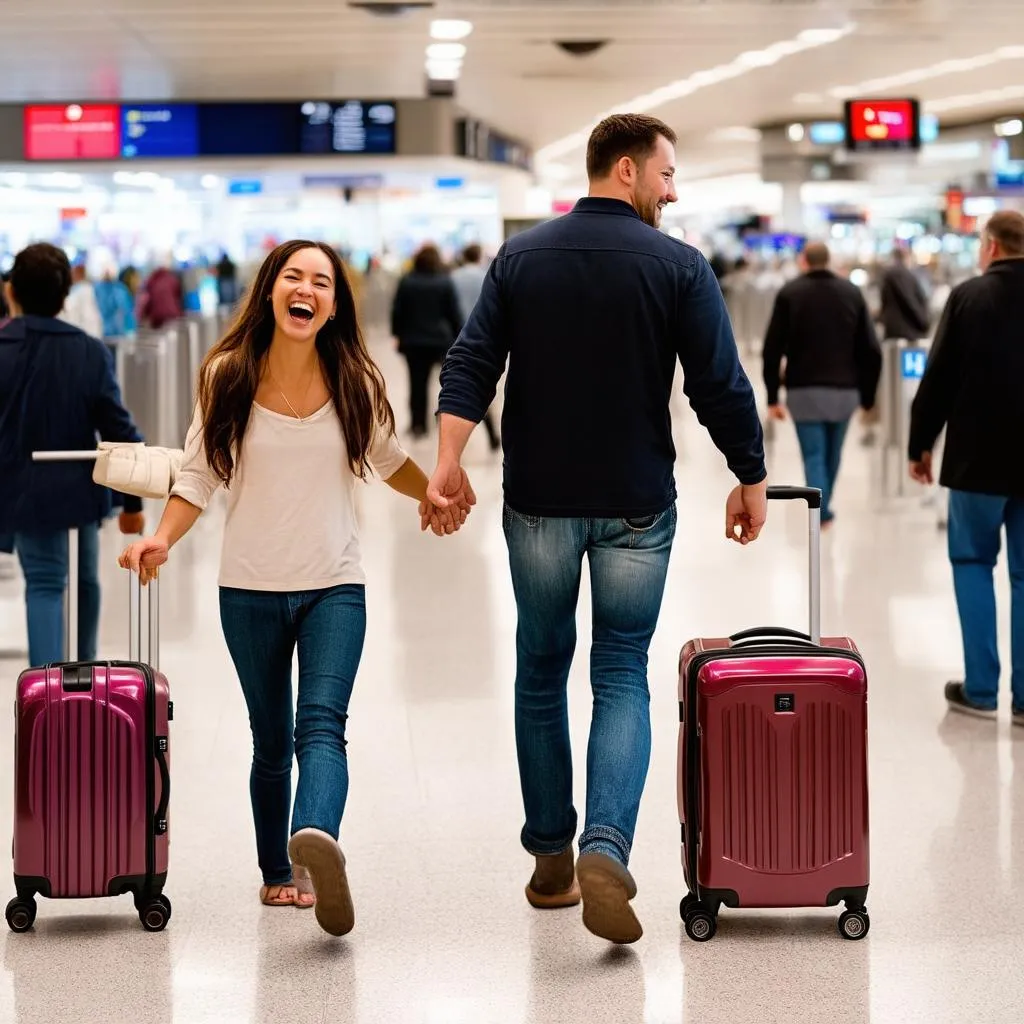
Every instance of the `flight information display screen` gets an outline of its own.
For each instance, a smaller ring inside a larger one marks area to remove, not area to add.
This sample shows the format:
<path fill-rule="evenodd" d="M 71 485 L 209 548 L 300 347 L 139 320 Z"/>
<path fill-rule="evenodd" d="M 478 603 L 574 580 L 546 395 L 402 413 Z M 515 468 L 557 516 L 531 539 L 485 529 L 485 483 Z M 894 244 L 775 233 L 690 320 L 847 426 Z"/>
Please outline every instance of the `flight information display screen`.
<path fill-rule="evenodd" d="M 848 148 L 855 151 L 900 150 L 915 150 L 920 148 L 920 119 L 918 102 L 912 99 L 890 100 L 851 100 L 846 102 L 846 140 Z"/>
<path fill-rule="evenodd" d="M 127 159 L 140 158 L 193 157 L 199 153 L 198 107 L 194 104 L 170 104 L 123 105 L 121 109 L 121 155 Z"/>
<path fill-rule="evenodd" d="M 199 106 L 199 155 L 233 156 L 256 155 L 295 155 L 299 153 L 299 121 L 296 103 L 204 103 Z"/>
<path fill-rule="evenodd" d="M 386 101 L 345 100 L 341 101 L 308 101 L 300 105 L 298 113 L 300 120 L 300 151 L 304 154 L 358 154 L 362 153 L 381 154 L 394 154 L 396 150 L 396 103 Z"/>
<path fill-rule="evenodd" d="M 24 152 L 26 160 L 48 160 L 61 161 L 84 160 L 113 160 L 120 157 L 121 124 L 120 107 L 115 104 L 73 104 L 63 105 L 32 105 L 24 107 Z"/>

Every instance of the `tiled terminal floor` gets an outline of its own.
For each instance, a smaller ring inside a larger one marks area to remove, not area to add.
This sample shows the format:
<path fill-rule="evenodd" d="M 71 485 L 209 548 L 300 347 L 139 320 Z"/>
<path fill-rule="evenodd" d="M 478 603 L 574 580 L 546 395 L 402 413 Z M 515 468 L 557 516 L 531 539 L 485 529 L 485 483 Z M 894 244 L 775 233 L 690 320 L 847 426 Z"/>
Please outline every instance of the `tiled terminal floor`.
<path fill-rule="evenodd" d="M 444 541 L 419 533 L 413 507 L 376 483 L 362 494 L 363 546 L 368 578 L 369 631 L 348 725 L 352 789 L 342 833 L 357 910 L 357 929 L 343 941 L 324 937 L 310 913 L 260 907 L 247 787 L 250 748 L 245 710 L 220 633 L 215 593 L 221 514 L 204 517 L 163 575 L 163 664 L 174 690 L 171 922 L 164 934 L 143 934 L 129 899 L 60 904 L 41 900 L 34 931 L 1 938 L 0 1022 L 57 1022 L 465 1024 L 863 1022 L 878 1024 L 1014 1024 L 1024 1019 L 1021 876 L 1024 848 L 1024 728 L 947 716 L 940 687 L 960 669 L 959 636 L 942 533 L 920 496 L 882 506 L 872 486 L 873 458 L 853 429 L 837 501 L 838 522 L 824 544 L 824 629 L 856 637 L 869 664 L 872 841 L 871 934 L 861 943 L 840 940 L 833 912 L 723 912 L 716 940 L 700 946 L 685 938 L 677 910 L 682 887 L 675 794 L 677 656 L 685 639 L 767 622 L 801 624 L 805 611 L 805 527 L 799 507 L 776 508 L 761 542 L 745 551 L 722 538 L 722 505 L 731 480 L 693 415 L 679 406 L 679 527 L 661 623 L 650 652 L 654 750 L 632 861 L 645 936 L 634 948 L 612 949 L 583 930 L 577 910 L 538 914 L 522 897 L 531 863 L 517 843 L 521 817 L 512 724 L 515 617 L 500 521 L 500 465 L 476 435 L 467 460 L 481 503 L 462 533 Z M 104 537 L 104 652 L 122 652 L 127 586 L 114 561 L 120 538 L 109 528 Z M 587 593 L 571 687 L 575 750 L 584 751 L 589 709 Z M 24 642 L 19 585 L 0 581 L 0 647 Z M 770 449 L 775 482 L 802 482 L 795 441 L 786 423 Z M 405 424 L 403 368 L 388 347 L 379 348 L 401 424 Z M 10 712 L 0 722 L 0 763 L 13 764 Z M 18 663 L 3 661 L 0 680 L 11 700 Z M 10 784 L 0 788 L 0 822 L 11 822 Z M 425 443 L 409 447 L 429 468 L 434 448 Z M 1005 638 L 1007 586 L 999 580 Z"/>

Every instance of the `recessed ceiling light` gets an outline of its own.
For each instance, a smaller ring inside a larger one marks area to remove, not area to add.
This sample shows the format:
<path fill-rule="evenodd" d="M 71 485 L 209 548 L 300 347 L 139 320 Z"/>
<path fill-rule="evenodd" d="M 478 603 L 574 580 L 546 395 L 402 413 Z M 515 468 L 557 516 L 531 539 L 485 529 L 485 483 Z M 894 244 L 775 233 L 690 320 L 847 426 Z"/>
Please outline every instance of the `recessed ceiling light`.
<path fill-rule="evenodd" d="M 459 78 L 461 67 L 461 61 L 455 60 L 444 60 L 428 59 L 425 64 L 426 72 L 430 78 L 441 81 L 453 81 Z"/>
<path fill-rule="evenodd" d="M 463 39 L 470 35 L 474 28 L 470 21 L 457 19 L 440 19 L 431 22 L 431 37 L 436 40 L 453 41 Z"/>
<path fill-rule="evenodd" d="M 1012 118 L 995 123 L 995 133 L 1002 137 L 1012 137 L 1020 135 L 1024 132 L 1024 122 L 1019 118 Z"/>
<path fill-rule="evenodd" d="M 460 43 L 434 43 L 427 46 L 426 50 L 426 54 L 429 60 L 450 61 L 458 61 L 463 59 L 466 54 L 466 46 Z"/>
<path fill-rule="evenodd" d="M 796 143 L 803 141 L 805 134 L 805 129 L 803 124 L 799 123 L 793 123 L 788 126 L 787 135 L 791 142 Z"/>

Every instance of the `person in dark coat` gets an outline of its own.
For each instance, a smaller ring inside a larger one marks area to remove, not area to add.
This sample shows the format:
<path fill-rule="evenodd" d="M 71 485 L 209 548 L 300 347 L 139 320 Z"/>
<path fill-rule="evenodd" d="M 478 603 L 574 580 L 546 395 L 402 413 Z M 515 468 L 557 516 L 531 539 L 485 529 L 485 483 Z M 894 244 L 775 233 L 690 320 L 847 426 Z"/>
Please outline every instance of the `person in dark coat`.
<path fill-rule="evenodd" d="M 932 450 L 944 427 L 946 436 L 940 483 L 949 490 L 948 548 L 962 633 L 966 678 L 946 684 L 945 697 L 952 710 L 995 719 L 1001 671 L 997 640 L 997 620 L 994 575 L 1004 529 L 1011 587 L 1012 721 L 1024 727 L 1024 464 L 1017 446 L 1024 429 L 1024 214 L 1003 210 L 990 218 L 983 232 L 980 259 L 984 273 L 955 287 L 947 302 L 911 412 L 908 454 L 912 478 L 927 485 L 933 482 Z"/>
<path fill-rule="evenodd" d="M 431 369 L 441 362 L 462 328 L 463 319 L 456 290 L 450 276 L 446 271 L 439 251 L 435 246 L 425 245 L 415 256 L 412 270 L 399 283 L 393 303 L 391 317 L 391 332 L 398 341 L 399 351 L 406 359 L 409 369 L 411 431 L 414 437 L 423 437 L 427 432 L 427 390 Z"/>
<path fill-rule="evenodd" d="M 905 250 L 897 247 L 893 252 L 893 264 L 883 273 L 880 301 L 880 319 L 885 339 L 901 339 L 916 341 L 926 336 L 930 326 L 930 317 L 927 297 L 921 284 L 906 264 L 908 255 Z"/>
<path fill-rule="evenodd" d="M 63 596 L 68 574 L 68 529 L 79 529 L 79 659 L 95 659 L 100 608 L 100 589 L 98 573 L 99 524 L 112 513 L 112 492 L 92 482 L 92 462 L 32 462 L 33 450 L 95 450 L 97 440 L 139 442 L 142 438 L 120 397 L 112 356 L 103 343 L 58 317 L 71 286 L 71 269 L 64 251 L 43 242 L 30 246 L 17 255 L 5 291 L 14 318 L 0 332 L 0 536 L 12 536 L 25 579 L 30 662 L 35 667 L 64 658 Z M 144 527 L 141 499 L 126 495 L 120 521 L 121 533 L 140 533 Z"/>
<path fill-rule="evenodd" d="M 777 296 L 764 344 L 763 370 L 770 416 L 778 421 L 793 417 L 803 459 L 807 485 L 822 490 L 821 521 L 825 526 L 834 520 L 831 502 L 840 466 L 842 450 L 850 419 L 859 406 L 866 410 L 873 409 L 881 370 L 881 350 L 866 302 L 858 287 L 829 270 L 830 252 L 826 244 L 812 241 L 800 256 L 805 273 L 782 288 Z M 785 357 L 787 406 L 780 404 L 781 362 Z"/>

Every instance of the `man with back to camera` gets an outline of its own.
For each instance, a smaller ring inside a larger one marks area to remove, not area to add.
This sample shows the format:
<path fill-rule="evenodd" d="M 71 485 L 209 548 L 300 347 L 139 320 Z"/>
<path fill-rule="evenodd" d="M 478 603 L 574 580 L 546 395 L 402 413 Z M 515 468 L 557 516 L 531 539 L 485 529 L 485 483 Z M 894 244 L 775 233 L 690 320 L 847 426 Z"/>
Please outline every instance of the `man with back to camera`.
<path fill-rule="evenodd" d="M 829 270 L 830 254 L 827 244 L 811 241 L 800 256 L 803 275 L 785 285 L 776 298 L 764 345 L 763 370 L 770 416 L 779 421 L 787 418 L 787 408 L 779 402 L 781 360 L 785 356 L 788 413 L 794 420 L 804 466 L 807 485 L 822 490 L 821 520 L 824 527 L 834 522 L 831 504 L 849 423 L 858 406 L 867 411 L 873 409 L 881 368 L 881 350 L 865 298 L 857 287 Z"/>
<path fill-rule="evenodd" d="M 909 442 L 910 475 L 921 484 L 933 482 L 932 449 L 944 426 L 947 432 L 940 483 L 949 490 L 948 552 L 951 563 L 964 652 L 965 680 L 946 683 L 945 696 L 951 710 L 995 719 L 1000 678 L 994 574 L 1005 527 L 1011 590 L 1012 722 L 1024 726 L 1024 463 L 1016 447 L 1024 431 L 1024 215 L 1015 211 L 1000 211 L 991 217 L 982 233 L 980 259 L 983 275 L 961 283 L 952 291 L 940 321 L 924 375 L 912 406 Z"/>
<path fill-rule="evenodd" d="M 79 660 L 95 659 L 100 609 L 100 588 L 98 568 L 99 523 L 112 512 L 111 491 L 93 483 L 91 462 L 33 463 L 31 455 L 35 450 L 95 450 L 97 439 L 131 442 L 143 441 L 121 399 L 111 354 L 103 343 L 59 317 L 71 287 L 72 271 L 64 251 L 46 242 L 24 248 L 16 257 L 6 287 L 13 318 L 0 333 L 0 535 L 12 536 L 25 579 L 30 663 L 36 666 L 63 659 L 64 641 L 63 595 L 68 573 L 68 528 L 79 528 Z M 121 533 L 141 533 L 144 525 L 141 499 L 126 495 L 120 521 Z"/>
<path fill-rule="evenodd" d="M 643 115 L 615 115 L 598 124 L 586 150 L 590 192 L 570 214 L 506 240 L 488 271 L 479 302 L 443 366 L 438 464 L 428 492 L 440 506 L 463 490 L 460 459 L 470 433 L 493 399 L 505 362 L 509 360 L 502 428 L 505 449 L 503 522 L 517 607 L 516 739 L 526 822 L 520 839 L 537 864 L 525 894 L 535 908 L 583 905 L 583 923 L 594 934 L 619 944 L 638 940 L 643 931 L 629 903 L 637 892 L 628 864 L 651 748 L 647 654 L 659 613 L 676 522 L 673 443 L 669 405 L 676 358 L 683 364 L 685 393 L 740 483 L 726 501 L 726 535 L 744 545 L 757 538 L 766 517 L 766 477 L 762 432 L 750 384 L 740 365 L 722 294 L 707 262 L 698 251 L 657 231 L 663 206 L 674 201 L 675 134 L 662 121 Z M 576 872 L 571 848 L 577 830 L 567 704 L 567 681 L 576 643 L 575 619 L 584 553 L 589 561 L 593 611 L 591 674 L 594 703 L 587 763 L 587 807 Z"/>
<path fill-rule="evenodd" d="M 897 244 L 892 251 L 892 262 L 882 275 L 879 316 L 886 339 L 903 339 L 909 341 L 916 341 L 926 336 L 930 325 L 930 317 L 927 297 L 920 282 L 908 266 L 906 250 Z"/>

